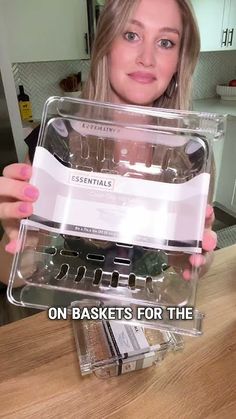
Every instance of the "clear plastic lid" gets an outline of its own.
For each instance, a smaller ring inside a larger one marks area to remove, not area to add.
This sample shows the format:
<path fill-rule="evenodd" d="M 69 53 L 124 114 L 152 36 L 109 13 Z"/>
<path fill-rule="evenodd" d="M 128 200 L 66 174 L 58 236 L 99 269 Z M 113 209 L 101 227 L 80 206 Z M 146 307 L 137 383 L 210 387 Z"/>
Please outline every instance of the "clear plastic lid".
<path fill-rule="evenodd" d="M 133 315 L 132 322 L 148 327 L 193 335 L 201 334 L 202 316 L 195 307 L 198 269 L 189 265 L 189 256 L 202 252 L 202 240 L 212 160 L 212 141 L 224 136 L 225 116 L 211 114 L 105 104 L 77 99 L 53 97 L 46 102 L 34 160 L 31 183 L 38 187 L 40 194 L 30 218 L 22 221 L 19 235 L 20 247 L 14 259 L 8 290 L 8 297 L 15 304 L 39 308 L 46 308 L 52 305 L 70 307 L 73 302 L 83 298 L 95 299 L 108 306 L 131 307 Z M 188 280 L 184 279 L 183 271 L 187 268 L 190 272 Z M 18 284 L 21 288 L 13 289 Z"/>

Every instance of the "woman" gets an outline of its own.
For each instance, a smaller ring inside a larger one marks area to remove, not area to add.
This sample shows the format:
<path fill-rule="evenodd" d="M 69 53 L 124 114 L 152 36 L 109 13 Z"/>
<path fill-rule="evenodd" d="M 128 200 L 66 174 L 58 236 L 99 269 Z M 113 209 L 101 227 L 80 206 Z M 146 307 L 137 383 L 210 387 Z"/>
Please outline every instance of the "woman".
<path fill-rule="evenodd" d="M 200 47 L 199 34 L 188 1 L 176 0 L 164 2 L 157 0 L 141 1 L 107 0 L 103 15 L 99 23 L 91 65 L 91 69 L 87 85 L 84 92 L 85 97 L 92 100 L 105 101 L 110 101 L 118 103 L 132 103 L 138 105 L 145 105 L 177 109 L 188 109 L 191 90 L 191 78 L 197 62 Z M 128 74 L 136 71 L 153 73 L 155 80 L 145 84 L 145 80 L 139 84 Z M 118 82 L 128 83 L 128 90 L 125 96 L 123 90 L 127 89 L 127 83 L 122 86 Z M 148 88 L 152 89 L 152 94 L 148 99 L 147 95 Z M 121 81 L 121 72 L 127 74 Z M 118 94 L 114 96 L 114 91 L 117 86 Z M 146 23 L 146 27 L 139 26 Z"/>
<path fill-rule="evenodd" d="M 98 27 L 91 64 L 91 71 L 83 93 L 84 98 L 115 103 L 119 103 L 180 109 L 188 109 L 191 89 L 191 79 L 197 60 L 199 52 L 199 38 L 198 31 L 188 0 L 107 0 Z M 31 174 L 31 167 L 27 164 L 13 164 L 4 169 L 3 176 L 0 180 L 0 218 L 3 222 L 5 233 L 1 243 L 1 275 L 0 280 L 7 283 L 12 256 L 16 249 L 16 241 L 20 219 L 31 215 L 34 203 L 39 195 L 36 188 L 28 184 Z M 206 216 L 206 228 L 203 241 L 203 248 L 206 252 L 212 252 L 216 244 L 216 235 L 210 229 L 214 217 L 212 209 L 209 205 Z M 192 256 L 190 260 L 191 264 L 208 266 L 207 259 L 211 258 L 211 253 L 204 255 Z M 35 144 L 29 143 L 30 151 L 33 155 Z M 189 278 L 190 272 L 187 268 L 184 273 L 185 279 Z"/>

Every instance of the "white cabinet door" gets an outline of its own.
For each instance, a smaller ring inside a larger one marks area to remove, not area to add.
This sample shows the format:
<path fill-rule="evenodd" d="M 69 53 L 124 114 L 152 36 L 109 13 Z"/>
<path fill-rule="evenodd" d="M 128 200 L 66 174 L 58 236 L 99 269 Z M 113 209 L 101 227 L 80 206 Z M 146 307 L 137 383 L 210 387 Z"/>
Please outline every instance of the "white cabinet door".
<path fill-rule="evenodd" d="M 236 118 L 228 117 L 227 127 L 222 158 L 221 167 L 217 186 L 216 197 L 216 201 L 227 211 L 232 214 L 236 215 L 236 191 L 235 187 L 236 183 Z"/>
<path fill-rule="evenodd" d="M 88 52 L 86 42 L 86 37 L 88 33 L 87 4 L 85 0 L 2 0 L 1 5 L 4 18 L 7 23 L 6 28 L 7 33 L 9 53 L 11 62 L 29 62 L 63 60 L 83 59 L 88 58 Z"/>
<path fill-rule="evenodd" d="M 224 13 L 225 0 L 191 0 L 197 19 L 201 37 L 201 51 L 212 51 L 221 50 L 222 36 L 223 19 Z"/>
<path fill-rule="evenodd" d="M 236 0 L 191 0 L 197 19 L 201 37 L 201 51 L 234 50 L 236 49 Z"/>
<path fill-rule="evenodd" d="M 226 49 L 229 50 L 235 50 L 236 48 L 236 0 L 227 0 L 227 5 L 223 26 L 224 24 L 224 28 L 227 28 L 227 40 Z"/>

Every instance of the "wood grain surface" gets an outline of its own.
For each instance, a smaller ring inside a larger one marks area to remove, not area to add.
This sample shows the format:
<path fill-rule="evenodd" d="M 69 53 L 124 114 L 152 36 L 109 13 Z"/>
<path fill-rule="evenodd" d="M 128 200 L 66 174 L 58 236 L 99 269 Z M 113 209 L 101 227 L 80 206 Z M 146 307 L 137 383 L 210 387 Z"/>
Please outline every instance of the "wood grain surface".
<path fill-rule="evenodd" d="M 25 418 L 122 418 L 203 419 L 207 418 L 228 419 L 236 417 L 236 245 L 216 252 L 214 263 L 209 272 L 199 283 L 197 302 L 197 307 L 207 315 L 204 321 L 204 336 L 195 338 L 189 337 L 185 338 L 185 348 L 183 352 L 168 355 L 164 361 L 155 367 L 108 379 L 99 379 L 94 374 L 81 378 L 70 321 L 49 321 L 45 313 L 40 313 L 0 328 L 0 417 L 20 419 Z"/>

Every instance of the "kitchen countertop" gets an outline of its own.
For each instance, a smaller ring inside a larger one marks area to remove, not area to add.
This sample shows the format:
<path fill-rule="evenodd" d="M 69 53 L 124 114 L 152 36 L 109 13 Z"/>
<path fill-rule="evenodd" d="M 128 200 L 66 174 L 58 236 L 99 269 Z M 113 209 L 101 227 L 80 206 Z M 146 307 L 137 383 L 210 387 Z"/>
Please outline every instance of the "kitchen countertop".
<path fill-rule="evenodd" d="M 208 98 L 196 100 L 193 101 L 193 109 L 194 111 L 218 113 L 223 114 L 227 114 L 234 117 L 236 116 L 236 101 L 226 100 L 221 100 L 220 98 L 214 97 L 216 98 Z"/>
<path fill-rule="evenodd" d="M 93 418 L 153 418 L 160 417 L 167 419 L 172 417 L 180 419 L 199 418 L 234 418 L 236 410 L 236 245 L 215 252 L 215 260 L 209 272 L 199 283 L 197 303 L 198 308 L 206 314 L 204 321 L 204 335 L 200 337 L 185 337 L 185 348 L 183 352 L 168 355 L 164 361 L 157 366 L 108 379 L 100 379 L 93 375 L 82 377 L 80 375 L 71 325 L 69 321 L 50 321 L 44 312 L 8 325 L 0 327 L 0 357 L 1 361 L 0 380 L 0 395 L 1 417 L 12 419 L 35 418 L 78 418 L 82 419 Z"/>

